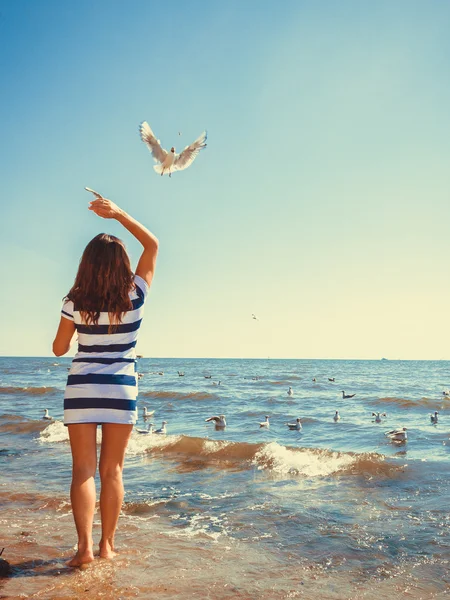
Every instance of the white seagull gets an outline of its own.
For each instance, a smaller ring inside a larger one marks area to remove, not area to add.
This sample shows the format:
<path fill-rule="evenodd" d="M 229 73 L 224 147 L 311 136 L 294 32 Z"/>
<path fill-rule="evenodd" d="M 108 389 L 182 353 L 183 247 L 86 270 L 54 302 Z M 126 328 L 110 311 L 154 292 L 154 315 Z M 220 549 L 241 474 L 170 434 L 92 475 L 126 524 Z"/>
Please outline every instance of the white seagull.
<path fill-rule="evenodd" d="M 382 421 L 381 417 L 387 417 L 387 414 L 385 413 L 381 413 L 381 415 L 378 411 L 378 413 L 372 412 L 372 416 L 375 416 L 375 420 L 373 420 L 377 423 L 381 423 Z"/>
<path fill-rule="evenodd" d="M 49 413 L 48 409 L 45 409 L 45 410 L 44 414 L 42 418 L 45 420 L 53 420 L 53 417 L 49 415 Z"/>
<path fill-rule="evenodd" d="M 437 424 L 438 422 L 438 411 L 435 411 L 433 416 L 433 414 L 430 415 L 431 423 L 433 424 Z"/>
<path fill-rule="evenodd" d="M 302 428 L 301 422 L 300 418 L 297 418 L 295 423 L 287 423 L 288 428 L 291 430 L 301 430 Z"/>
<path fill-rule="evenodd" d="M 395 429 L 391 431 L 387 432 L 385 432 L 385 435 L 395 442 L 402 442 L 407 440 L 407 429 L 408 428 L 404 427 L 403 428 Z"/>
<path fill-rule="evenodd" d="M 443 393 L 443 395 L 447 397 L 450 396 L 450 390 L 445 390 L 441 393 Z"/>
<path fill-rule="evenodd" d="M 293 396 L 294 394 L 294 393 L 291 386 L 290 385 L 288 390 L 287 393 L 289 396 Z"/>
<path fill-rule="evenodd" d="M 214 421 L 216 427 L 226 427 L 227 423 L 226 422 L 225 415 L 222 414 L 218 416 L 215 416 L 205 419 L 205 422 L 210 422 Z"/>
<path fill-rule="evenodd" d="M 153 432 L 153 423 L 149 423 L 146 429 L 143 429 L 135 428 L 138 433 L 141 434 L 147 434 L 145 435 L 152 434 Z"/>
<path fill-rule="evenodd" d="M 148 411 L 147 407 L 144 407 L 143 410 L 143 418 L 146 419 L 154 415 L 155 410 L 151 411 Z"/>
<path fill-rule="evenodd" d="M 161 428 L 158 429 L 153 431 L 153 433 L 158 434 L 166 434 L 167 432 L 166 426 L 167 422 L 168 421 L 162 421 L 162 425 Z"/>
<path fill-rule="evenodd" d="M 175 154 L 175 148 L 172 146 L 169 152 L 162 148 L 160 142 L 154 134 L 148 123 L 144 121 L 140 126 L 140 133 L 142 141 L 146 143 L 154 159 L 158 164 L 154 166 L 154 170 L 161 175 L 168 174 L 170 178 L 172 172 L 185 169 L 191 165 L 200 151 L 206 147 L 207 134 L 205 130 L 193 143 L 188 146 L 179 154 Z"/>
<path fill-rule="evenodd" d="M 266 415 L 265 417 L 265 421 L 260 423 L 260 428 L 264 428 L 262 427 L 268 428 L 270 427 L 269 418 L 270 417 Z"/>
<path fill-rule="evenodd" d="M 340 418 L 339 410 L 338 412 L 336 409 L 335 414 L 333 418 L 335 422 L 339 421 L 341 417 Z"/>

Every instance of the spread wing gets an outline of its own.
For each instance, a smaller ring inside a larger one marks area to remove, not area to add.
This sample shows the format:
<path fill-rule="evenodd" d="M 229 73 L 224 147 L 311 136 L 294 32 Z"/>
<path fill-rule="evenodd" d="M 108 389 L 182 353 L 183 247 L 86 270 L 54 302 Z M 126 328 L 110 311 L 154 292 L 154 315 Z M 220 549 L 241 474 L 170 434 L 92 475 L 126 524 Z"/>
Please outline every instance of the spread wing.
<path fill-rule="evenodd" d="M 211 417 L 207 419 L 205 419 L 205 422 L 212 422 L 210 421 L 219 422 L 220 420 L 221 419 L 217 416 L 213 416 L 215 417 Z"/>
<path fill-rule="evenodd" d="M 144 121 L 140 126 L 140 135 L 143 142 L 146 143 L 153 157 L 156 162 L 163 163 L 167 155 L 167 151 L 162 148 L 160 144 L 160 140 L 157 140 L 153 132 L 147 122 Z"/>
<path fill-rule="evenodd" d="M 206 147 L 206 143 L 207 135 L 206 130 L 191 144 L 184 149 L 180 154 L 175 157 L 174 163 L 172 169 L 175 170 L 183 170 L 190 166 L 200 151 L 201 150 Z"/>

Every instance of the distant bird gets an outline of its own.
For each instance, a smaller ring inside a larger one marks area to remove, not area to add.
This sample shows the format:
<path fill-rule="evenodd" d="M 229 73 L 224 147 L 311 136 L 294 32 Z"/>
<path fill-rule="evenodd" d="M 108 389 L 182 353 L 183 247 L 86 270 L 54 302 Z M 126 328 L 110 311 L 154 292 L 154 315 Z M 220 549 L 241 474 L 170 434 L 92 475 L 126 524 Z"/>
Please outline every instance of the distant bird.
<path fill-rule="evenodd" d="M 153 431 L 153 433 L 158 434 L 166 434 L 167 432 L 167 427 L 166 429 L 167 421 L 162 421 L 162 425 L 161 428 L 158 429 Z"/>
<path fill-rule="evenodd" d="M 185 373 L 180 371 L 178 371 L 178 376 L 183 377 L 181 376 L 185 376 Z"/>
<path fill-rule="evenodd" d="M 161 175 L 167 174 L 171 177 L 172 172 L 186 169 L 191 165 L 200 151 L 206 147 L 207 134 L 205 130 L 193 143 L 186 147 L 180 154 L 176 154 L 174 146 L 168 152 L 160 146 L 160 142 L 155 136 L 148 123 L 144 121 L 140 126 L 140 133 L 142 141 L 147 145 L 154 159 L 158 164 L 154 166 L 154 170 Z"/>
<path fill-rule="evenodd" d="M 269 420 L 269 416 L 265 416 L 265 420 L 264 422 L 260 422 L 260 428 L 269 428 L 270 426 Z"/>
<path fill-rule="evenodd" d="M 335 378 L 334 377 L 332 378 L 328 378 L 328 381 L 331 382 L 335 382 Z"/>
<path fill-rule="evenodd" d="M 378 413 L 372 412 L 372 416 L 375 416 L 375 420 L 373 420 L 377 423 L 381 423 L 382 421 L 381 417 L 387 417 L 387 414 L 385 413 L 381 413 L 381 415 L 378 411 Z"/>
<path fill-rule="evenodd" d="M 225 415 L 222 414 L 222 415 L 210 417 L 210 418 L 205 419 L 205 422 L 214 422 L 216 427 L 226 427 L 227 423 L 226 422 Z"/>
<path fill-rule="evenodd" d="M 138 373 L 137 376 L 138 374 L 138 378 L 139 380 L 143 378 L 144 374 L 142 373 Z"/>
<path fill-rule="evenodd" d="M 293 396 L 294 394 L 293 390 L 291 386 L 289 386 L 289 389 L 287 391 L 288 396 Z"/>
<path fill-rule="evenodd" d="M 438 422 L 438 411 L 435 411 L 433 416 L 433 414 L 430 415 L 430 419 L 432 424 L 437 424 Z"/>
<path fill-rule="evenodd" d="M 252 314 L 252 319 L 257 320 L 259 320 L 257 316 L 254 314 Z"/>
<path fill-rule="evenodd" d="M 53 417 L 49 415 L 49 413 L 48 409 L 45 409 L 45 410 L 44 414 L 42 418 L 44 419 L 42 420 L 53 420 Z"/>
<path fill-rule="evenodd" d="M 342 390 L 343 399 L 348 399 L 352 398 L 357 394 L 352 394 L 346 395 L 344 390 L 343 392 Z"/>
<path fill-rule="evenodd" d="M 443 395 L 448 397 L 449 395 L 450 397 L 450 390 L 445 390 L 441 393 L 443 393 Z"/>
<path fill-rule="evenodd" d="M 316 378 L 315 377 L 311 380 L 315 383 L 316 382 Z"/>
<path fill-rule="evenodd" d="M 207 375 L 209 376 L 204 376 L 204 378 L 209 379 L 213 378 L 212 377 L 211 375 Z"/>
<path fill-rule="evenodd" d="M 221 382 L 220 380 L 217 382 L 213 381 L 213 383 L 212 381 L 213 385 L 218 386 L 220 386 Z"/>
<path fill-rule="evenodd" d="M 403 428 L 395 429 L 391 431 L 387 432 L 385 432 L 385 435 L 391 439 L 393 441 L 398 442 L 402 442 L 407 440 L 407 429 L 408 428 L 404 427 Z"/>
<path fill-rule="evenodd" d="M 147 428 L 143 429 L 136 428 L 134 429 L 138 432 L 136 433 L 148 435 L 153 433 L 153 423 L 149 423 L 147 426 Z"/>
<path fill-rule="evenodd" d="M 143 407 L 143 418 L 146 419 L 154 415 L 155 410 L 151 411 L 148 411 L 147 407 Z"/>
<path fill-rule="evenodd" d="M 336 409 L 335 414 L 333 418 L 335 422 L 339 421 L 341 417 L 340 418 L 339 410 L 338 412 Z"/>
<path fill-rule="evenodd" d="M 302 426 L 300 418 L 297 418 L 295 423 L 286 423 L 286 424 L 290 430 L 301 430 L 302 428 Z"/>
<path fill-rule="evenodd" d="M 162 371 L 156 373 L 159 375 L 162 376 L 164 375 L 164 372 Z"/>

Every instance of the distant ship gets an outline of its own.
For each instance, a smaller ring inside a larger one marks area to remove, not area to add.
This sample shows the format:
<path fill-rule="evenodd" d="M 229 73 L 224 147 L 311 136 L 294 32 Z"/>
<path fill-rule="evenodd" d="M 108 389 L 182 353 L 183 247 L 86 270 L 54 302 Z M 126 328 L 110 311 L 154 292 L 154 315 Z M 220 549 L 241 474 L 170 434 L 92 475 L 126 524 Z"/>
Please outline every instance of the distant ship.
<path fill-rule="evenodd" d="M 390 359 L 385 358 L 381 358 L 382 361 L 386 361 Z"/>

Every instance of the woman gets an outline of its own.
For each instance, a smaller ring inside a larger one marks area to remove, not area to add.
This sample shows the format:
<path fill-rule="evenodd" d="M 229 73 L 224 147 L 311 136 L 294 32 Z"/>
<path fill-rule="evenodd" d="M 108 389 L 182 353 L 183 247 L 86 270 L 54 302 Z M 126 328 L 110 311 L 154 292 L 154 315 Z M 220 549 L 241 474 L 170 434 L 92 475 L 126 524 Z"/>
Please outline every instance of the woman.
<path fill-rule="evenodd" d="M 100 197 L 90 203 L 89 209 L 102 218 L 116 219 L 142 244 L 143 250 L 134 275 L 123 242 L 116 237 L 105 234 L 98 235 L 88 244 L 81 259 L 75 282 L 64 303 L 59 326 L 53 345 L 53 353 L 58 356 L 68 353 L 76 330 L 78 334 L 78 351 L 73 360 L 67 383 L 64 402 L 64 422 L 68 429 L 73 461 L 71 492 L 71 503 L 78 536 L 78 551 L 67 565 L 76 567 L 94 560 L 92 528 L 96 499 L 94 479 L 97 465 L 96 430 L 98 424 L 102 424 L 102 440 L 99 465 L 101 483 L 100 506 L 102 529 L 99 556 L 110 559 L 115 555 L 114 537 L 124 494 L 122 475 L 125 450 L 137 417 L 136 402 L 137 391 L 135 346 L 143 312 L 143 305 L 153 278 L 158 250 L 158 239 L 142 225 L 109 200 Z"/>

